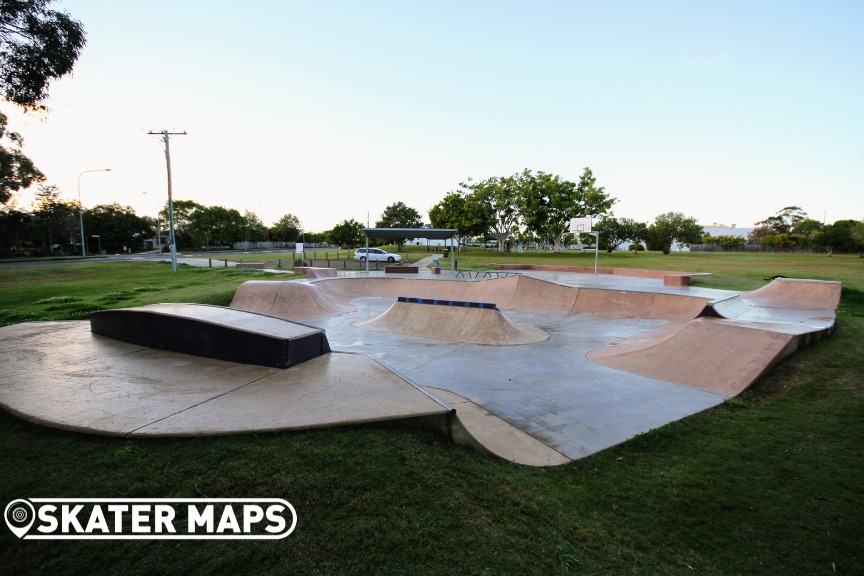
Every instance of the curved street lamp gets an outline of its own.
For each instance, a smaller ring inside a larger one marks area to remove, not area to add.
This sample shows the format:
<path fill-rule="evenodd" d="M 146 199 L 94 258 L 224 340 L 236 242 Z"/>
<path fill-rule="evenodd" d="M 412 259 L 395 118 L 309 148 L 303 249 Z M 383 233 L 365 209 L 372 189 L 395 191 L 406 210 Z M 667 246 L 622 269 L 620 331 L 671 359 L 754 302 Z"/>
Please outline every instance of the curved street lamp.
<path fill-rule="evenodd" d="M 81 193 L 80 182 L 82 174 L 93 172 L 109 172 L 112 170 L 110 169 L 102 169 L 86 170 L 80 173 L 77 180 L 79 201 L 79 217 L 81 233 L 82 253 L 82 257 L 86 257 L 86 245 L 83 220 L 83 205 L 81 199 Z"/>

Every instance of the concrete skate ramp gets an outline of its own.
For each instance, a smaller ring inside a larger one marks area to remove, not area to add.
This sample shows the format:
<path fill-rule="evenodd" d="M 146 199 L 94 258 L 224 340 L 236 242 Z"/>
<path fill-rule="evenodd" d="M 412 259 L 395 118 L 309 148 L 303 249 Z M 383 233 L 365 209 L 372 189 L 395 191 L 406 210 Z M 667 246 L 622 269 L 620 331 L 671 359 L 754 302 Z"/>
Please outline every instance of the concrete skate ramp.
<path fill-rule="evenodd" d="M 526 325 L 513 323 L 497 309 L 454 306 L 439 306 L 397 301 L 384 313 L 370 320 L 357 321 L 352 324 L 356 327 L 369 330 L 438 339 L 447 341 L 488 345 L 518 345 L 536 343 L 549 339 L 550 335 L 542 329 Z"/>
<path fill-rule="evenodd" d="M 236 292 L 230 307 L 294 320 L 303 320 L 330 317 L 352 312 L 357 309 L 345 299 L 336 300 L 321 292 L 315 283 L 251 281 L 242 284 Z"/>
<path fill-rule="evenodd" d="M 695 318 L 703 311 L 708 300 L 705 298 L 672 294 L 580 288 L 578 292 L 578 296 L 570 313 L 579 313 L 628 318 L 643 318 L 677 320 L 687 320 Z"/>
<path fill-rule="evenodd" d="M 710 302 L 706 310 L 706 316 L 753 321 L 789 323 L 809 323 L 817 326 L 830 327 L 834 321 L 836 308 L 839 302 L 843 285 L 839 282 L 777 278 L 765 286 L 756 290 L 727 298 Z"/>
<path fill-rule="evenodd" d="M 595 362 L 620 370 L 727 396 L 734 396 L 745 390 L 780 360 L 797 349 L 804 341 L 800 336 L 789 332 L 721 319 L 701 318 L 682 324 L 670 324 L 629 339 L 592 351 L 586 357 Z"/>
<path fill-rule="evenodd" d="M 346 278 L 322 280 L 314 283 L 321 292 L 335 301 L 345 302 L 355 298 L 373 296 L 395 298 L 401 296 L 491 302 L 503 310 L 538 310 L 577 314 L 595 314 L 634 318 L 655 318 L 675 320 L 696 318 L 710 299 L 702 297 L 668 294 L 572 287 L 526 276 L 510 276 L 512 277 L 470 281 L 387 278 Z"/>

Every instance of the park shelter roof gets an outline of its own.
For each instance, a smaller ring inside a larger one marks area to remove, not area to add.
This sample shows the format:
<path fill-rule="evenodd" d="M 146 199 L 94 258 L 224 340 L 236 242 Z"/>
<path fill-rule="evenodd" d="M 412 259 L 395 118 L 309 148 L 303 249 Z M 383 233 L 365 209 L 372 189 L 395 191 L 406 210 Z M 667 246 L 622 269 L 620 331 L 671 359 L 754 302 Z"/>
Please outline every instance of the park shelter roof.
<path fill-rule="evenodd" d="M 457 235 L 458 229 L 424 228 L 364 228 L 364 232 L 368 238 L 398 239 L 413 238 L 440 239 L 450 239 Z"/>

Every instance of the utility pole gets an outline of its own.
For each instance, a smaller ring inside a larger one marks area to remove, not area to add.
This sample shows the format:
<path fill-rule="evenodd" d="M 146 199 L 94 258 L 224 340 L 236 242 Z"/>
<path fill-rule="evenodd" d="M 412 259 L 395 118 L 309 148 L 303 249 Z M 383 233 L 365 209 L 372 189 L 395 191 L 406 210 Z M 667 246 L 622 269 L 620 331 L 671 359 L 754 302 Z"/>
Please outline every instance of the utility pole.
<path fill-rule="evenodd" d="M 175 274 L 177 270 L 176 238 L 175 240 L 172 187 L 171 170 L 169 144 L 169 137 L 172 135 L 186 135 L 187 131 L 179 132 L 170 132 L 166 130 L 160 131 L 149 131 L 148 135 L 160 135 L 165 146 L 165 152 L 167 171 L 168 197 L 169 221 L 169 238 L 172 266 L 172 270 Z"/>

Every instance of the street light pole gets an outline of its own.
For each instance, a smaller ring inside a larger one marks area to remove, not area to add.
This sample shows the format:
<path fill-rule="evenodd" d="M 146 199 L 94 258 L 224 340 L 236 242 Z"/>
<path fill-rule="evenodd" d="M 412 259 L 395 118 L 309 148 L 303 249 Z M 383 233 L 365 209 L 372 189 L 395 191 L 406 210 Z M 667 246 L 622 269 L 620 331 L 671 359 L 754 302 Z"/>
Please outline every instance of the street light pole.
<path fill-rule="evenodd" d="M 78 175 L 77 184 L 79 200 L 79 215 L 82 251 L 82 257 L 86 257 L 86 244 L 83 220 L 83 205 L 81 199 L 81 193 L 80 182 L 82 174 L 93 172 L 109 172 L 112 170 L 110 169 L 103 169 L 85 170 Z"/>
<path fill-rule="evenodd" d="M 161 256 L 161 226 L 159 212 L 160 212 L 158 199 L 154 196 L 145 191 L 144 190 L 143 194 L 153 197 L 157 207 L 156 217 L 157 219 L 157 248 Z"/>
<path fill-rule="evenodd" d="M 177 264 L 176 241 L 174 226 L 174 218 L 171 171 L 169 143 L 169 137 L 172 135 L 185 135 L 186 131 L 180 132 L 170 132 L 166 130 L 160 131 L 149 131 L 148 135 L 160 135 L 165 145 L 165 153 L 167 172 L 168 202 L 169 224 L 169 237 L 172 265 L 172 272 L 177 273 Z"/>

